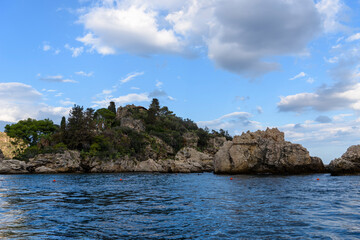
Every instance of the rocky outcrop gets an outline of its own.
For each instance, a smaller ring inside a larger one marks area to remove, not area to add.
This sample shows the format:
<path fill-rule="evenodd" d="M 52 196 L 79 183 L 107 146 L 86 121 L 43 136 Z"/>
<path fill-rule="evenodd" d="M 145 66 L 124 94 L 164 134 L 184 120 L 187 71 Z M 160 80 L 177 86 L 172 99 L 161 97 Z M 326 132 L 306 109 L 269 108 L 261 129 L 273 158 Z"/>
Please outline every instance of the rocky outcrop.
<path fill-rule="evenodd" d="M 26 147 L 22 140 L 18 140 L 17 142 L 19 143 L 15 144 L 14 145 L 15 140 L 7 136 L 7 134 L 3 132 L 0 132 L 0 149 L 5 157 L 6 158 L 10 159 L 14 157 L 17 150 L 20 150 Z"/>
<path fill-rule="evenodd" d="M 64 153 L 50 154 L 40 154 L 33 158 L 29 159 L 29 161 L 26 168 L 29 173 L 66 173 L 83 172 L 83 168 L 81 166 L 81 162 L 80 153 L 77 151 L 65 151 Z"/>
<path fill-rule="evenodd" d="M 185 133 L 184 133 L 182 137 L 183 137 L 184 145 L 187 147 L 195 148 L 197 147 L 199 138 L 196 133 L 192 132 L 187 132 Z"/>
<path fill-rule="evenodd" d="M 139 132 L 144 131 L 145 131 L 145 125 L 142 120 L 133 118 L 133 113 L 136 112 L 140 113 L 146 111 L 146 109 L 145 108 L 133 105 L 128 105 L 124 107 L 120 107 L 117 109 L 116 118 L 120 123 L 120 126 L 123 127 L 129 128 Z"/>
<path fill-rule="evenodd" d="M 0 150 L 0 160 L 3 160 L 5 157 L 1 149 Z"/>
<path fill-rule="evenodd" d="M 10 160 L 0 159 L 0 174 L 17 174 L 28 173 L 27 169 L 26 168 L 27 166 L 26 162 L 18 160 Z"/>
<path fill-rule="evenodd" d="M 125 157 L 123 159 L 109 160 L 103 160 L 95 158 L 85 160 L 83 163 L 83 168 L 88 172 L 96 173 L 107 172 L 160 172 L 165 173 L 169 172 L 174 173 L 207 172 L 213 171 L 213 157 L 207 154 L 201 153 L 194 149 L 186 147 L 182 149 L 176 154 L 175 159 L 163 159 L 155 160 L 150 158 L 145 161 L 139 161 L 133 158 Z"/>
<path fill-rule="evenodd" d="M 349 147 L 345 153 L 339 158 L 335 159 L 331 161 L 327 168 L 331 175 L 335 175 L 356 174 L 360 174 L 360 145 L 354 145 L 350 147 Z"/>
<path fill-rule="evenodd" d="M 235 136 L 233 141 L 227 141 L 224 144 L 216 154 L 214 158 L 214 168 L 215 173 L 228 173 L 251 174 L 296 174 L 307 173 L 324 172 L 325 169 L 321 159 L 314 157 L 310 157 L 308 152 L 305 148 L 298 144 L 293 144 L 284 140 L 284 133 L 275 128 L 264 131 L 249 132 L 244 133 L 240 136 Z"/>

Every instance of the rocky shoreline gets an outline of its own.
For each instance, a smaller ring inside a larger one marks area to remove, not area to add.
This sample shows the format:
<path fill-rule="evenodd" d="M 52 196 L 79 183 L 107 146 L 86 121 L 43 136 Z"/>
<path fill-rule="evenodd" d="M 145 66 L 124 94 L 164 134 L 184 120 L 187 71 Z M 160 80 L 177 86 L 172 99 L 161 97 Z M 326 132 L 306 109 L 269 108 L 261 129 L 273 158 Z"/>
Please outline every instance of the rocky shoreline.
<path fill-rule="evenodd" d="M 187 173 L 212 172 L 216 174 L 299 174 L 322 173 L 331 173 L 332 175 L 355 174 L 360 173 L 360 145 L 350 147 L 341 157 L 334 160 L 326 167 L 320 158 L 310 156 L 308 151 L 303 146 L 289 142 L 284 140 L 284 134 L 275 128 L 264 131 L 249 132 L 244 133 L 240 136 L 235 136 L 232 141 L 222 141 L 217 151 L 203 153 L 197 150 L 195 146 L 187 146 L 178 151 L 173 159 L 156 159 L 151 158 L 141 161 L 137 159 L 126 156 L 118 159 L 101 159 L 98 157 L 81 157 L 80 151 L 69 150 L 55 154 L 40 154 L 26 161 L 22 161 L 14 159 L 5 159 L 0 149 L 0 174 L 27 174 L 50 173 L 109 173 L 132 172 Z"/>

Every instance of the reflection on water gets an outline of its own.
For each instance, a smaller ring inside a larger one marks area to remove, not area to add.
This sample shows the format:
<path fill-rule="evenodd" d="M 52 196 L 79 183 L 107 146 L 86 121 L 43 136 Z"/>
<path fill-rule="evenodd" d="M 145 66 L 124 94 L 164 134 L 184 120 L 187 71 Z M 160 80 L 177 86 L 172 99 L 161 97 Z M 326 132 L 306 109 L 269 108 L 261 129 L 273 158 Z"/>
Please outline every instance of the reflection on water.
<path fill-rule="evenodd" d="M 281 176 L 232 176 L 233 180 L 228 176 L 207 174 L 74 174 L 52 175 L 0 175 L 0 238 L 38 239 L 62 239 L 66 238 L 89 239 L 208 239 L 237 239 L 241 238 L 264 239 L 357 239 L 360 235 L 360 199 L 359 184 L 360 176 L 331 177 L 327 175 Z"/>

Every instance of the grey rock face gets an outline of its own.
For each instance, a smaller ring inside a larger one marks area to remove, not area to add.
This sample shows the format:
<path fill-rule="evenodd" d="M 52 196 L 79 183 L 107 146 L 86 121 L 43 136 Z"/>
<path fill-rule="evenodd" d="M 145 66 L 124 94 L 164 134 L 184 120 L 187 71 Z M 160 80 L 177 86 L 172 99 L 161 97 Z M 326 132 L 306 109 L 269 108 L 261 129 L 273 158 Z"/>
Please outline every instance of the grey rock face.
<path fill-rule="evenodd" d="M 274 174 L 294 174 L 320 172 L 324 172 L 325 169 L 321 159 L 309 157 L 309 152 L 299 144 L 293 144 L 284 140 L 284 133 L 275 128 L 264 131 L 249 132 L 244 133 L 240 136 L 235 136 L 233 141 L 227 141 L 214 156 L 215 173 L 222 173 L 265 174 L 269 173 Z"/>
<path fill-rule="evenodd" d="M 0 173 L 3 174 L 15 174 L 28 173 L 27 168 L 26 170 L 27 165 L 24 161 L 16 160 L 7 160 L 1 159 L 0 162 Z"/>
<path fill-rule="evenodd" d="M 27 170 L 31 173 L 55 173 L 78 172 L 82 172 L 80 153 L 77 151 L 65 151 L 64 153 L 52 154 L 40 154 L 33 158 L 29 160 L 27 166 Z"/>
<path fill-rule="evenodd" d="M 340 157 L 342 158 L 333 159 L 328 166 L 328 171 L 333 175 L 355 174 L 356 174 L 360 173 L 360 145 L 354 145 L 350 147 L 349 147 L 345 153 Z"/>
<path fill-rule="evenodd" d="M 116 119 L 120 121 L 120 126 L 129 128 L 139 132 L 144 131 L 145 131 L 145 126 L 143 122 L 141 120 L 133 118 L 133 111 L 146 111 L 146 109 L 142 107 L 140 107 L 133 105 L 128 105 L 124 107 L 120 107 L 117 109 L 116 118 Z"/>

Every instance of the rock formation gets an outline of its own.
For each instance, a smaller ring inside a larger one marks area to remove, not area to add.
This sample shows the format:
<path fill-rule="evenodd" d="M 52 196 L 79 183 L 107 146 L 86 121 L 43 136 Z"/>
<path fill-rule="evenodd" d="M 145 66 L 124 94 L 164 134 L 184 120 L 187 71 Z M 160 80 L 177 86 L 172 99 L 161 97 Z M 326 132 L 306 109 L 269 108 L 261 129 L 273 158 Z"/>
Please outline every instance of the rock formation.
<path fill-rule="evenodd" d="M 146 109 L 142 107 L 133 105 L 128 105 L 124 107 L 120 107 L 117 109 L 116 118 L 120 123 L 120 126 L 129 128 L 139 132 L 144 131 L 145 131 L 145 126 L 142 120 L 133 118 L 133 112 L 138 112 L 140 113 L 146 111 Z"/>
<path fill-rule="evenodd" d="M 330 162 L 330 163 L 327 168 L 329 172 L 333 175 L 355 174 L 356 174 L 360 173 L 360 145 L 354 145 L 350 147 L 349 147 L 345 153 L 339 158 L 337 158 Z"/>
<path fill-rule="evenodd" d="M 284 140 L 284 133 L 275 128 L 264 131 L 249 132 L 244 133 L 240 136 L 235 136 L 233 141 L 227 141 L 215 155 L 214 160 L 215 173 L 263 174 L 296 174 L 307 173 L 324 172 L 325 169 L 321 159 L 309 156 L 309 152 L 305 148 L 298 144 L 293 144 Z"/>
<path fill-rule="evenodd" d="M 29 173 L 63 173 L 78 172 L 82 172 L 80 153 L 77 151 L 65 151 L 64 153 L 52 154 L 39 154 L 34 158 L 30 158 L 26 168 Z"/>

